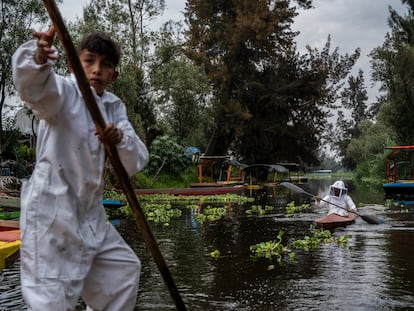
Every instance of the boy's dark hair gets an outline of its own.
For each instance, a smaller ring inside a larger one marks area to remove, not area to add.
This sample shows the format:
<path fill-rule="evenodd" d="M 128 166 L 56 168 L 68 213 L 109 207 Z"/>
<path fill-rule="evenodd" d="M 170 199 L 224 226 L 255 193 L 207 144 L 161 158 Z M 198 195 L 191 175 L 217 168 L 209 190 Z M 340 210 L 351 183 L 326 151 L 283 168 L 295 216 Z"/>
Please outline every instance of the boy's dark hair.
<path fill-rule="evenodd" d="M 114 66 L 118 65 L 120 58 L 120 48 L 119 44 L 112 39 L 108 34 L 100 32 L 96 32 L 98 33 L 93 33 L 83 38 L 83 39 L 78 46 L 78 54 L 80 54 L 82 50 L 87 50 L 91 52 L 96 53 L 107 56 L 110 61 L 113 62 Z"/>

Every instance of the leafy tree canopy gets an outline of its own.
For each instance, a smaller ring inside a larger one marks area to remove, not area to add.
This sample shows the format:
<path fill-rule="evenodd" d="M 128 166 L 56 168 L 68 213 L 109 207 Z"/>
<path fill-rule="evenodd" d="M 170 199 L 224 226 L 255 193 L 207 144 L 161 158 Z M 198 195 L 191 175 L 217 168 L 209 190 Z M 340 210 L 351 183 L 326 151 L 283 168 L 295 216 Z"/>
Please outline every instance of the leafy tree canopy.
<path fill-rule="evenodd" d="M 211 1 L 189 0 L 186 6 L 186 21 L 189 27 L 187 55 L 204 69 L 213 86 L 214 127 L 206 154 L 223 154 L 231 147 L 245 162 L 272 162 L 285 160 L 289 161 L 316 162 L 320 142 L 330 108 L 335 108 L 334 104 L 338 98 L 338 91 L 342 86 L 345 78 L 359 56 L 359 48 L 351 55 L 340 55 L 338 49 L 330 50 L 330 37 L 322 51 L 308 47 L 306 55 L 298 55 L 294 39 L 297 34 L 291 30 L 293 19 L 297 14 L 292 2 L 309 9 L 313 1 L 246 1 L 241 0 Z"/>
<path fill-rule="evenodd" d="M 381 90 L 384 94 L 379 99 L 379 105 L 388 105 L 387 109 L 388 113 L 384 120 L 389 127 L 396 133 L 396 144 L 414 144 L 414 129 L 411 124 L 414 117 L 414 108 L 413 104 L 414 100 L 414 68 L 412 65 L 414 62 L 414 1 L 401 1 L 408 6 L 408 13 L 404 16 L 400 16 L 395 10 L 390 7 L 390 15 L 388 21 L 391 31 L 387 34 L 383 45 L 373 50 L 371 54 L 372 59 L 373 79 L 381 83 Z"/>

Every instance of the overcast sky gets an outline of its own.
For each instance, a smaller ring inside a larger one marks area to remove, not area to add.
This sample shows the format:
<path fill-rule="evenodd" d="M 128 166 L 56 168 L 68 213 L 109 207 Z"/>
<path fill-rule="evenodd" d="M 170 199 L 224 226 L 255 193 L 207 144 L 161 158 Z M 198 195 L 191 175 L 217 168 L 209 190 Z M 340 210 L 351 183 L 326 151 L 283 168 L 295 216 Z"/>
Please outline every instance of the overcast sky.
<path fill-rule="evenodd" d="M 314 9 L 301 11 L 293 26 L 294 30 L 300 31 L 300 35 L 297 38 L 298 47 L 301 52 L 307 43 L 312 47 L 322 48 L 326 41 L 329 34 L 331 35 L 332 44 L 332 48 L 339 47 L 339 54 L 352 53 L 357 47 L 361 48 L 361 56 L 355 67 L 355 75 L 360 67 L 365 73 L 366 81 L 365 81 L 370 97 L 370 101 L 375 100 L 376 88 L 371 88 L 369 59 L 367 56 L 373 48 L 379 46 L 383 43 L 385 34 L 389 31 L 387 20 L 389 13 L 388 6 L 392 7 L 402 14 L 407 11 L 406 6 L 401 5 L 401 0 L 314 0 Z M 151 23 L 156 30 L 162 23 L 169 20 L 178 21 L 183 20 L 183 13 L 186 0 L 166 0 L 166 9 L 164 15 Z M 83 0 L 65 0 L 60 7 L 62 15 L 67 19 L 71 19 L 82 16 L 82 8 L 89 1 Z"/>

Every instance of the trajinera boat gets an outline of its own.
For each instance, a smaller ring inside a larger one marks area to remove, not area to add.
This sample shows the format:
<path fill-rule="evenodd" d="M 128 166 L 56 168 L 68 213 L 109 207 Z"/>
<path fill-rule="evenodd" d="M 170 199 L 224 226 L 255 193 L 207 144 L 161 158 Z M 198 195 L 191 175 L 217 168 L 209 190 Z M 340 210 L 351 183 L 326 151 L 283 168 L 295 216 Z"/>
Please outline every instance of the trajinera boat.
<path fill-rule="evenodd" d="M 386 166 L 387 182 L 382 185 L 385 192 L 385 200 L 391 200 L 391 202 L 400 205 L 400 204 L 409 205 L 414 205 L 414 148 L 413 144 L 408 146 L 396 146 L 385 148 L 391 150 L 386 159 Z"/>

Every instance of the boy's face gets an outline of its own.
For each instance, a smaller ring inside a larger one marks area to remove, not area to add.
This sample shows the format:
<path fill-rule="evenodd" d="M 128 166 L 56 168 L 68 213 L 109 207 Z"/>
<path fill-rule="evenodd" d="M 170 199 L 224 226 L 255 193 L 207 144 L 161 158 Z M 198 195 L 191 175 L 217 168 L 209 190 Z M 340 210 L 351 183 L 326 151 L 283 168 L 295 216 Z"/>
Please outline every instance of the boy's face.
<path fill-rule="evenodd" d="M 116 80 L 118 73 L 115 69 L 114 64 L 104 55 L 95 53 L 85 49 L 80 52 L 79 58 L 86 76 L 90 84 L 95 90 L 98 95 L 101 95 L 109 84 Z"/>

